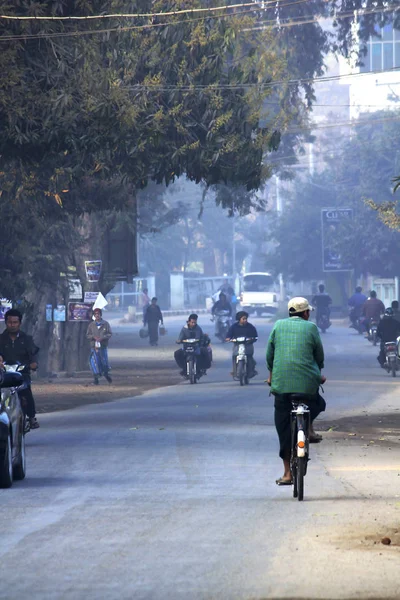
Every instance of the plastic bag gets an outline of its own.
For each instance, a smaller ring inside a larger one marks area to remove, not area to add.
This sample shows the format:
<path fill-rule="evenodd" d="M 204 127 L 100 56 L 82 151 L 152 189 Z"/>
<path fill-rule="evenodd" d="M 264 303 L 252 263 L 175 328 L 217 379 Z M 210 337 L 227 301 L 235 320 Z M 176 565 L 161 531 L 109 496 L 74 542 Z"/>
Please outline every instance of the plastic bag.
<path fill-rule="evenodd" d="M 139 337 L 143 339 L 148 337 L 149 335 L 148 329 L 144 327 L 142 327 L 139 332 Z"/>

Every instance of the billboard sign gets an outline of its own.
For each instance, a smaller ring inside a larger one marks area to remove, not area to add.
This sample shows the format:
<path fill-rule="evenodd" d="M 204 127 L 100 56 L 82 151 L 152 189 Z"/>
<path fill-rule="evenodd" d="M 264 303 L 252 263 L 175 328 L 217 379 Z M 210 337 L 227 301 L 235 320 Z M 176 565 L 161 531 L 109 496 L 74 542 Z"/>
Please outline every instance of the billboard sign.
<path fill-rule="evenodd" d="M 349 208 L 325 208 L 321 210 L 322 230 L 322 250 L 323 272 L 329 272 L 350 271 L 353 267 L 347 262 L 343 261 L 341 257 L 334 248 L 336 239 L 339 234 L 339 230 L 342 223 L 353 218 L 353 209 Z"/>

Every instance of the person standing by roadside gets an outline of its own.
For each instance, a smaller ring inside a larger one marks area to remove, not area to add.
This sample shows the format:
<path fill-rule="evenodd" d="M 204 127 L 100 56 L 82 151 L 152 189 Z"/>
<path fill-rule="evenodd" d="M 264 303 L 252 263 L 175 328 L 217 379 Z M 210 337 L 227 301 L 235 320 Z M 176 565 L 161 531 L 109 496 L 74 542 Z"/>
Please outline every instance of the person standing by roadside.
<path fill-rule="evenodd" d="M 5 314 L 5 321 L 6 329 L 0 336 L 0 352 L 5 363 L 12 364 L 20 363 L 25 366 L 22 376 L 25 384 L 25 389 L 21 390 L 19 393 L 23 410 L 27 417 L 27 421 L 25 431 L 39 428 L 40 426 L 36 418 L 36 412 L 35 403 L 31 388 L 31 371 L 37 369 L 37 356 L 39 349 L 35 344 L 32 337 L 21 331 L 22 313 L 16 309 L 10 309 Z"/>
<path fill-rule="evenodd" d="M 149 333 L 149 342 L 151 346 L 158 346 L 159 327 L 159 323 L 163 324 L 163 317 L 160 308 L 157 303 L 157 298 L 153 297 L 150 304 L 147 309 L 144 316 L 144 325 L 147 324 Z"/>
<path fill-rule="evenodd" d="M 102 318 L 102 310 L 99 308 L 95 308 L 93 312 L 94 320 L 89 325 L 87 331 L 86 336 L 90 343 L 91 348 L 89 362 L 94 378 L 94 385 L 99 385 L 99 377 L 103 375 L 109 383 L 112 383 L 112 379 L 109 373 L 110 369 L 108 359 L 108 344 L 109 340 L 112 335 L 110 324 Z"/>

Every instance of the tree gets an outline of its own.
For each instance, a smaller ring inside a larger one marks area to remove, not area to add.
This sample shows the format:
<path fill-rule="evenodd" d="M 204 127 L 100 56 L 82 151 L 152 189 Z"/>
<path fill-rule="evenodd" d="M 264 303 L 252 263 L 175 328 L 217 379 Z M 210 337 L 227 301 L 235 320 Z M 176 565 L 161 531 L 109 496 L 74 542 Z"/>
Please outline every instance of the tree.
<path fill-rule="evenodd" d="M 196 20 L 190 12 L 170 16 L 142 17 L 132 21 L 116 17 L 105 20 L 81 21 L 0 20 L 0 65 L 2 76 L 0 87 L 0 188 L 2 208 L 9 209 L 8 229 L 0 222 L 0 238 L 22 241 L 17 249 L 10 243 L 6 268 L 13 276 L 3 278 L 3 293 L 13 298 L 26 297 L 36 318 L 42 347 L 52 333 L 51 325 L 43 325 L 45 302 L 64 296 L 59 273 L 72 264 L 83 278 L 83 257 L 103 257 L 106 235 L 127 222 L 135 232 L 136 193 L 151 181 L 168 184 L 181 175 L 207 186 L 230 183 L 249 191 L 257 188 L 272 173 L 266 157 L 278 148 L 282 133 L 291 121 L 300 122 L 306 118 L 306 106 L 312 102 L 312 84 L 285 81 L 321 73 L 327 37 L 317 22 L 299 27 L 294 37 L 283 29 L 255 27 L 257 20 L 243 11 L 232 10 L 223 18 L 216 12 Z M 1 14 L 32 16 L 81 16 L 122 12 L 128 9 L 123 0 L 56 0 L 20 1 L 16 2 L 0 1 Z M 129 11 L 145 13 L 176 11 L 187 8 L 187 0 L 143 0 L 129 3 Z M 65 337 L 74 340 L 68 354 L 76 357 L 82 334 L 76 324 L 65 324 Z M 296 16 L 301 7 L 282 7 L 281 18 Z M 324 2 L 313 3 L 313 15 L 322 13 Z M 285 143 L 290 145 L 298 142 L 298 136 L 291 136 Z M 201 0 L 191 2 L 191 8 L 202 7 Z M 297 56 L 307 56 L 307 61 L 298 60 Z M 105 280 L 103 291 L 112 283 Z"/>
<path fill-rule="evenodd" d="M 400 234 L 395 231 L 389 232 L 370 207 L 380 207 L 381 215 L 393 196 L 388 183 L 393 177 L 396 167 L 396 156 L 400 127 L 393 112 L 365 115 L 354 129 L 352 135 L 342 147 L 341 154 L 335 156 L 323 173 L 305 181 L 298 181 L 294 193 L 294 197 L 273 228 L 271 237 L 278 242 L 274 258 L 276 271 L 295 281 L 322 278 L 321 207 L 352 207 L 353 219 L 342 224 L 335 239 L 329 241 L 344 260 L 352 265 L 357 276 L 369 272 L 389 276 L 397 275 L 400 270 L 399 248 L 400 244 Z M 330 150 L 327 142 L 326 152 L 329 157 Z"/>

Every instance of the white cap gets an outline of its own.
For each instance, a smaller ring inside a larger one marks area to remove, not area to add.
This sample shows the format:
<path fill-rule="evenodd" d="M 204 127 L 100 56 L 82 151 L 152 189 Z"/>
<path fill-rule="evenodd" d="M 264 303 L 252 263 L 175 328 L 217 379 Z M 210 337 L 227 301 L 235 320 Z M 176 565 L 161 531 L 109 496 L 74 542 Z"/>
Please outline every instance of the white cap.
<path fill-rule="evenodd" d="M 288 308 L 289 312 L 293 314 L 296 313 L 301 313 L 307 310 L 311 310 L 310 311 L 314 310 L 312 306 L 311 307 L 308 301 L 308 300 L 302 297 L 295 297 L 291 299 L 290 299 L 288 303 Z"/>

